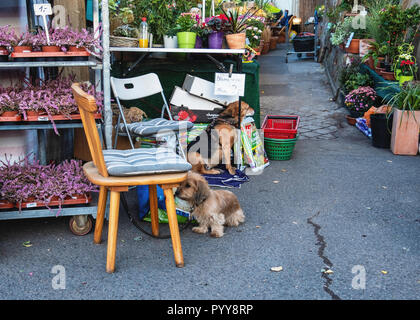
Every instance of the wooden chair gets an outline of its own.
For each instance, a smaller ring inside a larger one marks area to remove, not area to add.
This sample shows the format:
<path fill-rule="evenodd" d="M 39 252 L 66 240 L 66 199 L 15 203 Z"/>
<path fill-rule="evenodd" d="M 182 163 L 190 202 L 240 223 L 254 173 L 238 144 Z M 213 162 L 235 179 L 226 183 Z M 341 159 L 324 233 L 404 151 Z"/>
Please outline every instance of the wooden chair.
<path fill-rule="evenodd" d="M 84 172 L 87 177 L 92 183 L 100 186 L 97 214 L 94 236 L 94 243 L 99 244 L 101 240 L 108 190 L 110 193 L 110 203 L 106 270 L 109 274 L 115 271 L 115 266 L 119 212 L 120 196 L 120 192 L 127 192 L 130 186 L 145 185 L 149 185 L 149 189 L 152 233 L 157 236 L 159 232 L 157 185 L 160 185 L 164 191 L 167 212 L 172 243 L 176 267 L 183 267 L 184 263 L 173 193 L 172 188 L 179 186 L 187 177 L 187 172 L 139 175 L 137 176 L 110 176 L 107 169 L 98 132 L 94 118 L 94 114 L 97 110 L 97 106 L 94 97 L 83 91 L 78 83 L 72 85 L 73 93 L 80 112 L 89 147 L 93 160 L 87 163 L 83 166 Z"/>
<path fill-rule="evenodd" d="M 289 37 L 286 37 L 286 26 L 281 26 L 283 27 L 274 27 L 272 28 L 273 32 L 273 36 L 277 36 L 280 38 L 285 39 Z M 293 26 L 293 19 L 297 17 L 292 15 L 288 22 L 288 35 L 290 36 L 291 31 Z"/>

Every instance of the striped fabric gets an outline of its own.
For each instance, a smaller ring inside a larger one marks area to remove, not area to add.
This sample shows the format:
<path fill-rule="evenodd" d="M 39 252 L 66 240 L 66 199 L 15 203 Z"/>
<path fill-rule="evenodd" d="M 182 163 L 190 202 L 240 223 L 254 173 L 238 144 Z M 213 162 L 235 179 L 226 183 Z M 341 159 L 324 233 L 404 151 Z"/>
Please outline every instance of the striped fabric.
<path fill-rule="evenodd" d="M 179 121 L 169 120 L 162 118 L 156 118 L 150 120 L 128 124 L 127 126 L 130 133 L 134 135 L 143 136 L 148 136 L 153 135 L 158 133 L 173 132 L 186 131 L 192 128 L 194 124 L 188 121 Z M 125 128 L 124 123 L 120 123 L 120 130 L 125 133 Z"/>
<path fill-rule="evenodd" d="M 107 169 L 110 176 L 129 176 L 164 173 L 184 172 L 188 171 L 192 168 L 190 164 L 181 157 L 169 149 L 161 147 L 163 148 L 143 148 L 127 150 L 103 150 L 104 158 Z"/>

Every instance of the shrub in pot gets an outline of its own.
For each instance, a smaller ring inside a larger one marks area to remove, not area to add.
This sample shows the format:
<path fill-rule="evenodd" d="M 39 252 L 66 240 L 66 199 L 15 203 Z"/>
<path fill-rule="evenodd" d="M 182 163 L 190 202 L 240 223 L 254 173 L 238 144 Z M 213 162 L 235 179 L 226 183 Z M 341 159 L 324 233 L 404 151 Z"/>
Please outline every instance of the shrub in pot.
<path fill-rule="evenodd" d="M 164 41 L 164 47 L 167 48 L 178 48 L 178 41 L 177 36 L 178 28 L 176 27 L 172 28 L 169 28 L 166 32 L 166 34 L 163 39 Z"/>
<path fill-rule="evenodd" d="M 239 6 L 233 10 L 229 10 L 227 13 L 222 7 L 221 9 L 223 13 L 227 18 L 229 22 L 228 22 L 226 30 L 227 30 L 226 39 L 228 45 L 230 49 L 241 49 L 245 48 L 246 42 L 246 35 L 245 31 L 247 26 L 247 20 L 253 16 L 255 12 L 252 8 L 248 10 L 245 14 L 241 15 Z"/>
<path fill-rule="evenodd" d="M 401 90 L 392 97 L 389 102 L 393 109 L 393 121 L 391 141 L 391 150 L 394 154 L 405 155 L 416 155 L 419 148 L 419 134 L 420 112 L 420 84 L 415 82 L 407 82 L 402 86 Z"/>
<path fill-rule="evenodd" d="M 8 48 L 10 48 L 11 44 L 14 39 L 14 31 L 9 24 L 5 26 L 0 26 L 0 61 L 7 61 L 9 52 Z"/>
<path fill-rule="evenodd" d="M 225 28 L 228 23 L 228 18 L 223 14 L 220 15 L 211 17 L 207 21 L 207 27 L 210 31 L 209 35 L 208 36 L 208 47 L 211 49 L 221 49 L 223 44 L 224 32 Z"/>
<path fill-rule="evenodd" d="M 11 46 L 13 47 L 13 51 L 16 53 L 25 53 L 32 52 L 34 41 L 34 35 L 28 31 L 27 31 L 17 35 L 15 34 L 13 39 L 11 42 Z"/>
<path fill-rule="evenodd" d="M 193 15 L 188 13 L 182 13 L 177 20 L 177 26 L 179 31 L 177 32 L 178 44 L 179 48 L 195 48 L 196 36 L 197 36 L 195 32 L 193 32 L 195 26 L 197 22 Z"/>

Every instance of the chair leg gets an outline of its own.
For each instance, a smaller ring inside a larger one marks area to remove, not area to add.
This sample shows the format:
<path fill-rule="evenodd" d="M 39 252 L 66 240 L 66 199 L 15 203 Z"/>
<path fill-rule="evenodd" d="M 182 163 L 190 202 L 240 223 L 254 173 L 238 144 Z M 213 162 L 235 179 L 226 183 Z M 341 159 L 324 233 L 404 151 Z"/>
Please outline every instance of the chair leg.
<path fill-rule="evenodd" d="M 116 251 L 117 241 L 118 223 L 119 215 L 120 191 L 113 191 L 111 188 L 110 197 L 110 204 L 109 221 L 108 240 L 107 249 L 107 253 L 106 272 L 113 273 L 115 269 L 115 265 Z"/>
<path fill-rule="evenodd" d="M 159 236 L 159 225 L 158 208 L 157 187 L 156 185 L 149 185 L 149 200 L 150 204 L 151 220 L 152 234 L 155 236 Z"/>
<path fill-rule="evenodd" d="M 94 242 L 95 244 L 99 244 L 101 243 L 101 239 L 104 221 L 105 212 L 107 199 L 108 191 L 106 187 L 102 186 L 100 188 L 98 203 L 97 215 L 96 219 L 94 235 Z"/>
<path fill-rule="evenodd" d="M 179 231 L 177 218 L 176 213 L 175 202 L 173 193 L 172 188 L 163 186 L 164 190 L 165 200 L 170 230 L 175 261 L 177 267 L 184 267 L 184 263 Z"/>

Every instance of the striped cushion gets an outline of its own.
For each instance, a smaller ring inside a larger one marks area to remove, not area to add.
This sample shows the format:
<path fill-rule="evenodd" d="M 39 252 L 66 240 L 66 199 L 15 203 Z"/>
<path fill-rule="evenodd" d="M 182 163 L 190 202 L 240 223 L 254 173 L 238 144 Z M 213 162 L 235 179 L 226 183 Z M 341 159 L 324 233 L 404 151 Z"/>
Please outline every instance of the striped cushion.
<path fill-rule="evenodd" d="M 127 126 L 130 133 L 135 135 L 144 136 L 148 136 L 153 135 L 159 133 L 170 132 L 174 132 L 185 131 L 190 129 L 195 125 L 191 122 L 187 121 L 179 121 L 169 120 L 162 118 L 156 118 L 150 120 L 128 124 Z M 120 130 L 125 133 L 125 128 L 123 123 L 120 123 Z"/>
<path fill-rule="evenodd" d="M 165 173 L 185 172 L 191 169 L 191 165 L 173 151 L 166 148 L 139 148 L 141 149 L 121 150 L 105 150 L 103 151 L 105 163 L 110 176 L 128 176 Z"/>

